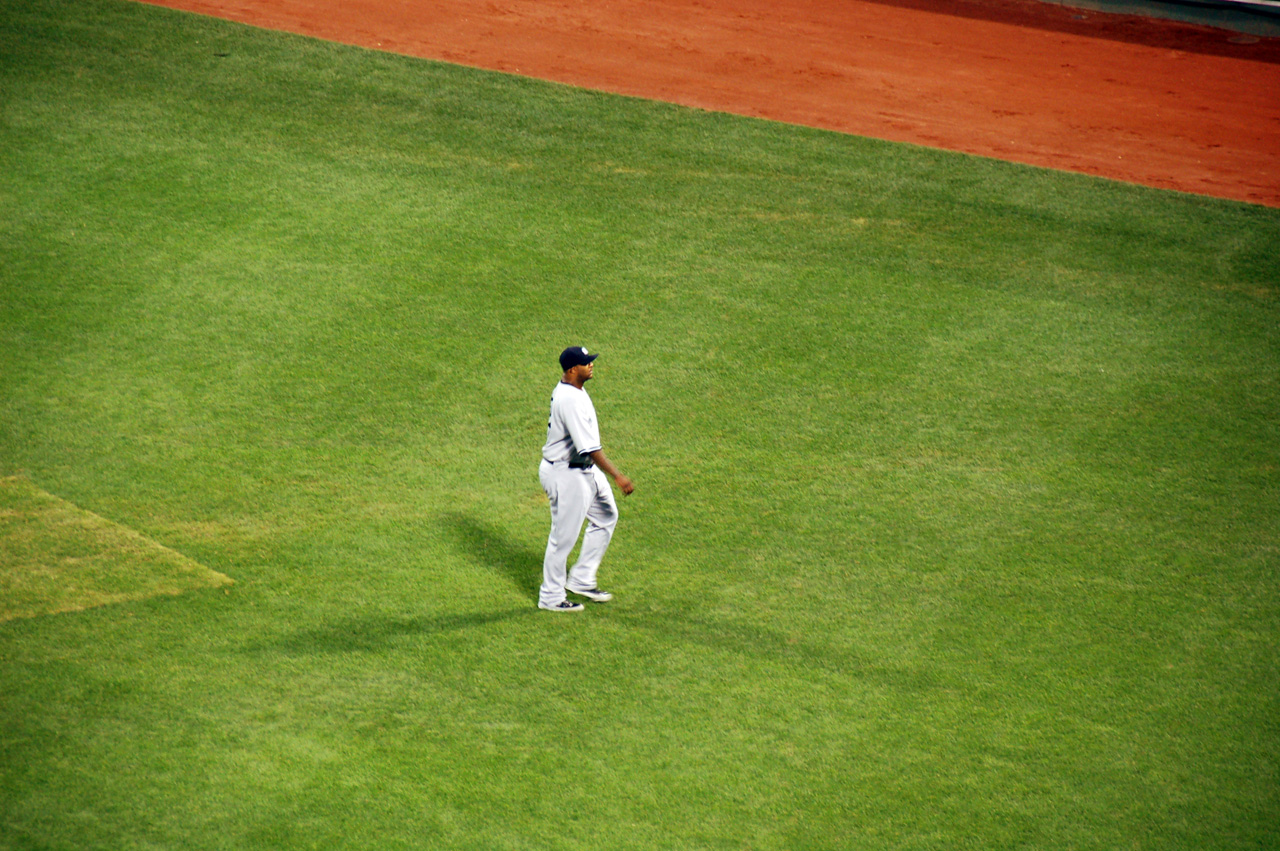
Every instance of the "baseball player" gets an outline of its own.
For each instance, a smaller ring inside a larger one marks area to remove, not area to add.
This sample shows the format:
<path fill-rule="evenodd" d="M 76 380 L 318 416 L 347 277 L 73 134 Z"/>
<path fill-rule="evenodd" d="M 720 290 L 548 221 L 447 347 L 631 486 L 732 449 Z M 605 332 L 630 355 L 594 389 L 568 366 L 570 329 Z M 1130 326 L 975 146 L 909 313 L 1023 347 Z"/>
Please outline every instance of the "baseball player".
<path fill-rule="evenodd" d="M 566 600 L 566 591 L 600 603 L 612 600 L 612 594 L 597 587 L 597 572 L 617 524 L 618 510 L 606 473 L 626 495 L 634 491 L 633 483 L 603 453 L 594 406 L 583 385 L 593 377 L 593 362 L 598 355 L 589 353 L 586 348 L 576 346 L 565 349 L 559 357 L 563 375 L 552 395 L 547 439 L 539 468 L 539 480 L 550 501 L 551 529 L 546 549 L 538 604 L 540 609 L 562 612 L 583 611 L 583 604 Z M 588 524 L 577 563 L 568 569 L 566 563 L 586 520 Z"/>

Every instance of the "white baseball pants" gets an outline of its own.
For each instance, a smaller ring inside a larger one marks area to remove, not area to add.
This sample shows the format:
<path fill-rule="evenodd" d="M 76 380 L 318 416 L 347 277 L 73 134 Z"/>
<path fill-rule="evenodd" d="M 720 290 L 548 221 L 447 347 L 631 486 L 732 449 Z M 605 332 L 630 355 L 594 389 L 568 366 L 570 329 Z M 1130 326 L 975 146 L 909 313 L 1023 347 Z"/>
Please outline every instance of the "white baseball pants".
<path fill-rule="evenodd" d="M 566 587 L 574 589 L 592 589 L 597 587 L 597 571 L 608 547 L 619 516 L 617 505 L 606 475 L 597 466 L 584 470 L 570 468 L 566 462 L 551 463 L 543 460 L 539 468 L 539 480 L 550 501 L 551 529 L 544 557 L 543 578 L 539 596 L 541 604 L 554 605 L 566 600 Z M 567 562 L 581 531 L 585 519 L 588 523 L 579 558 L 570 570 Z"/>

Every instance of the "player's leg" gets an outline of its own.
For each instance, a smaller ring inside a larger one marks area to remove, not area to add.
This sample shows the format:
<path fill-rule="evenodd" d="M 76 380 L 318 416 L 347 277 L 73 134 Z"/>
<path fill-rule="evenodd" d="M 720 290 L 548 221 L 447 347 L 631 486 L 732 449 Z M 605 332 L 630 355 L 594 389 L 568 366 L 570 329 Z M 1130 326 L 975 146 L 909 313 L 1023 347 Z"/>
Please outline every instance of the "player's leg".
<path fill-rule="evenodd" d="M 539 594 L 539 603 L 543 606 L 554 606 L 566 600 L 566 565 L 588 512 L 589 494 L 582 475 L 561 465 L 555 466 L 543 463 L 540 468 L 540 479 L 550 502 L 551 528 L 544 556 L 543 579 Z"/>
<path fill-rule="evenodd" d="M 589 491 L 590 499 L 586 512 L 587 528 L 579 558 L 569 573 L 568 586 L 570 590 L 596 590 L 598 570 L 609 545 L 619 517 L 616 501 L 606 475 L 596 467 L 591 475 L 581 477 L 590 484 Z"/>

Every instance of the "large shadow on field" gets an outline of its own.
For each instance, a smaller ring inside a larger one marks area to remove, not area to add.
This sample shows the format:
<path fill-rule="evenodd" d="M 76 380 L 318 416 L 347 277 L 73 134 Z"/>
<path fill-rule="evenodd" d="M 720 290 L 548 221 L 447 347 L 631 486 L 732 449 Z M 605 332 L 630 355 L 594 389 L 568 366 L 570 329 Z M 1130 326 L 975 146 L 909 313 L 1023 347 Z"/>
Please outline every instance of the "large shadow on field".
<path fill-rule="evenodd" d="M 850 683 L 855 680 L 878 684 L 903 692 L 924 693 L 935 691 L 941 685 L 928 666 L 881 656 L 869 648 L 845 646 L 799 630 L 777 629 L 685 610 L 662 612 L 616 607 L 608 612 L 610 619 L 633 629 L 641 630 L 662 641 L 740 657 L 753 663 L 776 665 L 798 671 L 809 671 Z"/>
<path fill-rule="evenodd" d="M 542 577 L 542 550 L 513 539 L 497 528 L 473 517 L 461 514 L 449 514 L 443 518 L 444 523 L 456 537 L 457 543 L 481 565 L 505 577 L 525 596 L 536 601 Z"/>
<path fill-rule="evenodd" d="M 865 0 L 878 5 L 1024 28 L 1158 48 L 1280 64 L 1280 42 L 1274 39 L 1280 32 L 1280 10 L 1268 4 L 1270 0 L 1240 0 L 1231 4 L 1222 0 L 1085 0 L 1073 3 L 1063 0 L 1029 3 L 1018 0 Z M 1230 40 L 1223 31 L 1254 33 L 1264 36 L 1264 40 Z"/>

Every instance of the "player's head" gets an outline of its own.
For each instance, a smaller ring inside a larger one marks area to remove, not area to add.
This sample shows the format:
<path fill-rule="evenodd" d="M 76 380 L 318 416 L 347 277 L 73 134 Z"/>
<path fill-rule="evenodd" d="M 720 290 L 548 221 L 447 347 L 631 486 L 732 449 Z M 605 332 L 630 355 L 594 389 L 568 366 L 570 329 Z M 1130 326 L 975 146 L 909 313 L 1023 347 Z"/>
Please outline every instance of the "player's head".
<path fill-rule="evenodd" d="M 571 346 L 563 351 L 560 356 L 559 360 L 562 370 L 566 372 L 576 366 L 589 366 L 598 356 L 598 354 L 591 354 L 585 347 L 575 346 Z"/>
<path fill-rule="evenodd" d="M 591 380 L 593 376 L 593 368 L 592 363 L 598 355 L 589 353 L 585 347 L 574 346 L 566 349 L 561 353 L 560 363 L 564 373 L 563 381 L 581 389 L 587 381 Z"/>

